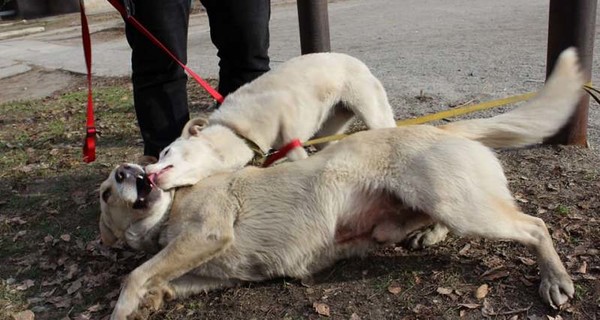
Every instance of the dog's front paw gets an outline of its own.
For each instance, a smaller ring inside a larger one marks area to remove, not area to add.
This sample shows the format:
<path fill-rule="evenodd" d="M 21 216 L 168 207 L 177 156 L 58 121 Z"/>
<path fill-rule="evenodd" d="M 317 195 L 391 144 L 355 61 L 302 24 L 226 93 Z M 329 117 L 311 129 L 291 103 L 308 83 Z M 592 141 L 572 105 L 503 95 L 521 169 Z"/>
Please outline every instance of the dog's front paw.
<path fill-rule="evenodd" d="M 568 274 L 564 274 L 556 275 L 552 275 L 546 276 L 542 278 L 539 290 L 540 295 L 544 301 L 552 307 L 558 309 L 570 299 L 568 298 L 573 298 L 574 292 L 574 287 L 573 283 Z"/>
<path fill-rule="evenodd" d="M 113 311 L 110 318 L 112 320 L 122 320 L 135 319 L 139 319 L 138 314 L 134 312 L 137 310 L 138 302 L 138 298 L 134 297 L 131 299 L 123 299 L 120 297 L 118 302 Z"/>
<path fill-rule="evenodd" d="M 145 290 L 141 284 L 144 282 L 140 277 L 135 275 L 135 270 L 127 279 L 123 288 L 120 294 L 110 319 L 113 320 L 125 320 L 130 318 L 138 308 L 140 303 L 140 298 L 145 295 Z"/>
<path fill-rule="evenodd" d="M 442 241 L 445 239 L 449 231 L 445 226 L 439 224 L 435 224 L 431 226 L 413 232 L 406 238 L 405 244 L 408 248 L 413 249 L 421 249 L 429 247 Z"/>
<path fill-rule="evenodd" d="M 158 286 L 153 288 L 148 291 L 142 300 L 141 307 L 139 308 L 151 311 L 158 311 L 162 306 L 165 300 L 172 300 L 175 294 L 173 290 L 170 286 L 165 284 L 165 285 Z"/>
<path fill-rule="evenodd" d="M 135 311 L 131 314 L 127 316 L 127 320 L 143 320 L 148 319 L 150 315 L 150 311 L 148 309 L 142 308 Z"/>

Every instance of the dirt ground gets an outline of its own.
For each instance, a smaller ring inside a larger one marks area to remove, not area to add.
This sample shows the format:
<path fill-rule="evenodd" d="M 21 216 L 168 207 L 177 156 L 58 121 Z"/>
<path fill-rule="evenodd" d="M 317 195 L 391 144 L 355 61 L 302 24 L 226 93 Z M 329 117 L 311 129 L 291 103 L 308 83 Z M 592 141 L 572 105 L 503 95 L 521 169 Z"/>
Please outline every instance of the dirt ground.
<path fill-rule="evenodd" d="M 197 295 L 191 298 L 170 303 L 151 319 L 318 319 L 322 318 L 345 319 L 600 319 L 600 183 L 599 154 L 595 150 L 572 147 L 541 146 L 525 149 L 498 152 L 513 190 L 524 212 L 545 219 L 560 256 L 575 281 L 576 296 L 563 310 L 557 311 L 544 305 L 538 295 L 539 276 L 534 257 L 523 247 L 510 243 L 451 237 L 441 245 L 420 251 L 409 251 L 400 246 L 380 249 L 363 258 L 344 260 L 317 276 L 313 285 L 306 286 L 294 279 L 280 279 Z M 0 319 L 62 319 L 107 319 L 118 296 L 121 280 L 147 257 L 126 248 L 109 249 L 99 245 L 97 225 L 99 210 L 97 190 L 101 182 L 115 165 L 124 161 L 134 161 L 142 150 L 132 106 L 131 91 L 128 79 L 96 79 L 95 100 L 99 134 L 97 162 L 82 164 L 81 155 L 85 110 L 85 82 L 81 75 L 64 74 L 70 81 L 67 87 L 49 97 L 0 104 Z M 210 100 L 195 85 L 189 84 L 192 114 L 210 113 Z M 440 102 L 406 95 L 403 100 L 417 108 Z M 19 77 L 20 84 L 35 80 L 35 71 Z M 0 85 L 16 84 L 15 79 L 5 79 Z"/>

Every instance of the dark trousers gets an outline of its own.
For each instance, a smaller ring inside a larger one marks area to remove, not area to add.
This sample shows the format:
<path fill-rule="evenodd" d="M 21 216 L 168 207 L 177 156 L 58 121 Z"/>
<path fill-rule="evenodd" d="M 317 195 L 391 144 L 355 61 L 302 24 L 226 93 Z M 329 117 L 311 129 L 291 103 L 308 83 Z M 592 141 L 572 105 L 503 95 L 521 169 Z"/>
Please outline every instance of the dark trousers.
<path fill-rule="evenodd" d="M 218 50 L 219 64 L 219 92 L 225 96 L 269 70 L 269 58 L 268 54 L 269 40 L 270 0 L 201 0 L 202 5 L 206 8 L 209 20 L 211 39 Z"/>
<path fill-rule="evenodd" d="M 132 49 L 132 76 L 134 103 L 137 118 L 144 144 L 144 155 L 158 156 L 161 150 L 178 137 L 189 116 L 186 87 L 187 77 L 182 68 L 134 28 L 127 24 L 126 31 L 127 40 Z M 217 48 L 220 60 L 219 91 L 224 96 L 269 70 L 269 59 L 268 55 L 269 39 L 270 0 L 201 0 L 208 13 L 211 32 L 211 39 Z M 187 41 L 190 0 L 134 0 L 134 16 L 184 63 L 187 63 Z"/>

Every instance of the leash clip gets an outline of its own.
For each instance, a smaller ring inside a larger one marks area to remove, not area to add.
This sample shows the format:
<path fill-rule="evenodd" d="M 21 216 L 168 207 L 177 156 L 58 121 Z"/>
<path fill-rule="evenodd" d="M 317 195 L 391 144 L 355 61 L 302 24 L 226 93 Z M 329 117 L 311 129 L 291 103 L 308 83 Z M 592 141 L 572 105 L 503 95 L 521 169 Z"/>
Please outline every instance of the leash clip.
<path fill-rule="evenodd" d="M 294 139 L 289 143 L 284 146 L 280 149 L 274 152 L 267 155 L 265 160 L 263 164 L 263 167 L 268 167 L 275 162 L 280 159 L 281 159 L 287 155 L 292 149 L 303 146 L 302 142 L 298 139 L 296 139 L 298 138 Z"/>

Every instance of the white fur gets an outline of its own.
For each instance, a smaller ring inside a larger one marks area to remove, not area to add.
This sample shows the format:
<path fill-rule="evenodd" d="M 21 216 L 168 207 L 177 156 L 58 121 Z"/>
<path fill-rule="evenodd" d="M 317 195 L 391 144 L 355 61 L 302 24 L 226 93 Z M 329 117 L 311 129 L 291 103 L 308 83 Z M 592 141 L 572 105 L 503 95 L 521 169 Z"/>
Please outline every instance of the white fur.
<path fill-rule="evenodd" d="M 362 62 L 345 54 L 335 53 L 316 53 L 293 58 L 228 95 L 221 106 L 210 117 L 207 124 L 203 119 L 192 119 L 183 130 L 182 136 L 163 151 L 158 162 L 145 168 L 153 176 L 157 185 L 164 189 L 193 184 L 205 177 L 221 172 L 229 172 L 242 168 L 252 159 L 253 153 L 240 136 L 252 141 L 266 154 L 271 148 L 278 149 L 297 138 L 304 142 L 313 137 L 342 133 L 356 114 L 370 129 L 395 127 L 393 113 L 383 86 Z M 291 161 L 307 158 L 307 153 L 299 146 L 287 154 Z"/>
<path fill-rule="evenodd" d="M 537 140 L 541 133 L 551 135 L 559 129 L 573 112 L 584 82 L 574 52 L 568 51 L 560 57 L 555 72 L 540 96 L 547 97 L 550 90 L 557 90 L 545 108 L 537 108 L 538 99 L 507 114 L 480 121 L 459 122 L 439 128 L 425 125 L 366 131 L 355 134 L 305 160 L 283 164 L 267 169 L 248 167 L 234 173 L 216 174 L 190 187 L 177 189 L 174 198 L 164 196 L 161 201 L 173 204 L 169 212 L 153 212 L 170 220 L 155 227 L 162 230 L 159 242 L 163 248 L 159 253 L 136 269 L 126 281 L 113 314 L 112 319 L 122 319 L 138 310 L 142 297 L 152 300 L 152 308 L 159 308 L 164 296 L 179 297 L 244 281 L 258 281 L 280 276 L 304 278 L 342 258 L 363 254 L 375 244 L 404 241 L 411 232 L 435 223 L 448 228 L 455 234 L 516 241 L 532 249 L 537 256 L 541 276 L 540 295 L 544 301 L 554 307 L 564 304 L 574 293 L 573 284 L 552 244 L 552 240 L 543 220 L 521 213 L 510 192 L 500 164 L 486 143 L 508 147 L 523 145 L 523 141 Z M 113 214 L 109 206 L 103 206 L 102 216 Z M 555 88 L 552 84 L 558 82 L 568 85 Z M 521 126 L 530 121 L 531 126 Z M 109 221 L 123 218 L 113 217 Z"/>

